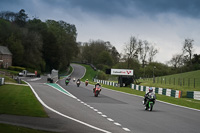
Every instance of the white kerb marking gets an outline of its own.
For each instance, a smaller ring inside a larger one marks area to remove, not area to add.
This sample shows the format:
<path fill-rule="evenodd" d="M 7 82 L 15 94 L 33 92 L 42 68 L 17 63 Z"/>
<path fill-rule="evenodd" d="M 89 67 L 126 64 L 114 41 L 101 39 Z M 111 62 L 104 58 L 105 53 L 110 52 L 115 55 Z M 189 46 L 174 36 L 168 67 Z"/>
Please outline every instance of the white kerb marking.
<path fill-rule="evenodd" d="M 123 130 L 127 131 L 131 131 L 127 128 L 123 128 Z"/>
<path fill-rule="evenodd" d="M 114 124 L 118 126 L 121 126 L 121 124 L 115 122 Z"/>
<path fill-rule="evenodd" d="M 114 120 L 110 118 L 106 118 L 110 121 L 114 121 Z"/>
<path fill-rule="evenodd" d="M 102 112 L 97 112 L 98 114 L 102 114 Z"/>
<path fill-rule="evenodd" d="M 104 117 L 108 117 L 106 115 L 102 115 Z"/>

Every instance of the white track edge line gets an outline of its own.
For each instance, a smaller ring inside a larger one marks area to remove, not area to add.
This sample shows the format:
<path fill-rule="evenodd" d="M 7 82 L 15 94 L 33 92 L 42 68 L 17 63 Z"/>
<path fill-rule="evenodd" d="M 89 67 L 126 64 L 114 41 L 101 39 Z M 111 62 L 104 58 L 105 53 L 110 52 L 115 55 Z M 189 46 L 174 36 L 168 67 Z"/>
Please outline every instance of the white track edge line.
<path fill-rule="evenodd" d="M 103 129 L 101 129 L 97 127 L 91 125 L 81 121 L 71 117 L 63 114 L 46 105 L 40 98 L 38 95 L 29 83 L 25 81 L 29 86 L 33 92 L 34 94 L 41 104 L 53 112 L 54 112 L 60 115 L 69 119 L 77 122 L 84 125 L 97 130 L 107 133 L 112 133 Z"/>

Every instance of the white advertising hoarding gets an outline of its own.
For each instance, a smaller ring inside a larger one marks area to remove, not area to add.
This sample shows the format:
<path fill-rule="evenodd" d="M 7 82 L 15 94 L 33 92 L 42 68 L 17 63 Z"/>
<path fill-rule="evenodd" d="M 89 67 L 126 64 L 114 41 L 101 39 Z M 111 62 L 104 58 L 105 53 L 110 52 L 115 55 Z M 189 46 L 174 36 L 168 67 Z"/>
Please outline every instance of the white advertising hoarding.
<path fill-rule="evenodd" d="M 127 69 L 111 69 L 111 75 L 122 75 L 133 76 L 133 70 Z"/>

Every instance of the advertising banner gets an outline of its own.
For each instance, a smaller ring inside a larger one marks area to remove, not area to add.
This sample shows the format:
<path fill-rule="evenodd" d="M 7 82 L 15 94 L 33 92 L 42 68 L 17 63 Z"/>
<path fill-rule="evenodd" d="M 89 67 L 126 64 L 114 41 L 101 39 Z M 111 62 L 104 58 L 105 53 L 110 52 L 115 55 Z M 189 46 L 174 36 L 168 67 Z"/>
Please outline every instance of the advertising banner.
<path fill-rule="evenodd" d="M 127 69 L 111 69 L 111 75 L 120 75 L 133 76 L 133 70 Z"/>

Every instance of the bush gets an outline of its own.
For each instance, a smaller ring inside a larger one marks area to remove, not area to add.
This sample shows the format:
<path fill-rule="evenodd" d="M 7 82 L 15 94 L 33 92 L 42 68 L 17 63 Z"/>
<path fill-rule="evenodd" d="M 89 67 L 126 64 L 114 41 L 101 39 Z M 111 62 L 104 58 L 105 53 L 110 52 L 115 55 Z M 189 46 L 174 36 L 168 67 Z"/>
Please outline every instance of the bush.
<path fill-rule="evenodd" d="M 107 70 L 105 69 L 110 69 L 110 67 L 106 65 L 102 64 L 98 64 L 97 67 L 99 69 L 105 72 Z"/>
<path fill-rule="evenodd" d="M 17 71 L 21 72 L 22 71 L 26 69 L 27 68 L 16 66 L 10 66 L 9 65 L 8 70 Z"/>
<path fill-rule="evenodd" d="M 104 80 L 108 80 L 108 76 L 102 71 L 99 71 L 97 77 L 97 79 Z"/>

